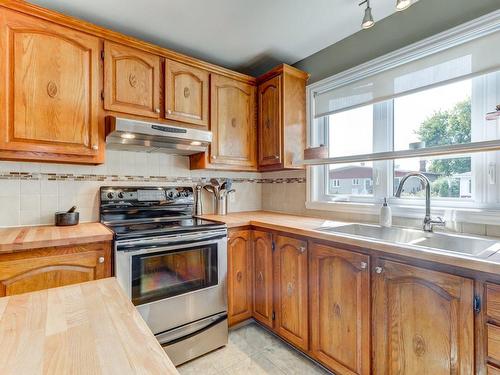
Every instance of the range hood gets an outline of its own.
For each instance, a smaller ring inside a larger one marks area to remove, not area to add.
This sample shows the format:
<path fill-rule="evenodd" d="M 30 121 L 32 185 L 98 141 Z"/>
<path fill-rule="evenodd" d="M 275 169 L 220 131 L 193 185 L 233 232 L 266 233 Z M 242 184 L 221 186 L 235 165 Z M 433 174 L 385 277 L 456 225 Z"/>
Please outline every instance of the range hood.
<path fill-rule="evenodd" d="M 206 151 L 212 140 L 212 134 L 210 131 L 180 127 L 162 123 L 147 122 L 111 116 L 106 117 L 106 143 L 108 149 L 149 152 L 156 152 L 183 155 L 190 155 Z"/>

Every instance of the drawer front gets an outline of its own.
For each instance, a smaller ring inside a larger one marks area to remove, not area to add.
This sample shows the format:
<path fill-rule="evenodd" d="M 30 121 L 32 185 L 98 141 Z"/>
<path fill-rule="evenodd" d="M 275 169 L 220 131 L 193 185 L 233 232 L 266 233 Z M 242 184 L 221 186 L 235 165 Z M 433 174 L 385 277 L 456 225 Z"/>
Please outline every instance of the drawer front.
<path fill-rule="evenodd" d="M 500 327 L 487 323 L 487 353 L 489 357 L 497 361 L 500 361 Z"/>
<path fill-rule="evenodd" d="M 486 312 L 489 317 L 496 320 L 500 320 L 500 285 L 488 283 L 486 286 Z"/>

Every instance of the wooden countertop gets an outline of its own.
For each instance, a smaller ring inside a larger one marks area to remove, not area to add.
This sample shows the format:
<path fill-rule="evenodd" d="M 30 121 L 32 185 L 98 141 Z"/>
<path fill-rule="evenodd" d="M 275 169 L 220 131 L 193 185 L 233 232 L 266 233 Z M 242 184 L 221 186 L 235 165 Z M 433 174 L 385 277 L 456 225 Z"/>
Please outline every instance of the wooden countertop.
<path fill-rule="evenodd" d="M 0 340 L 2 349 L 0 353 L 0 375 L 46 374 L 56 375 L 79 374 L 159 374 L 166 375 L 179 373 L 174 366 L 136 309 L 125 295 L 114 278 L 100 280 L 9 297 L 0 298 Z"/>
<path fill-rule="evenodd" d="M 36 226 L 24 227 L 0 228 L 0 253 L 21 251 L 26 250 L 49 247 L 73 245 L 105 241 L 109 241 L 113 239 L 113 233 L 103 225 L 99 223 L 83 223 L 75 226 L 57 227 L 59 226 Z"/>
<path fill-rule="evenodd" d="M 319 231 L 318 228 L 325 226 L 342 226 L 350 223 L 309 217 L 284 214 L 265 211 L 250 211 L 246 212 L 231 213 L 225 216 L 215 215 L 203 215 L 202 218 L 223 222 L 230 228 L 249 226 L 286 232 L 311 238 L 325 240 L 347 245 L 380 251 L 385 253 L 440 263 L 452 266 L 460 267 L 476 271 L 486 272 L 500 274 L 500 254 L 496 254 L 485 260 L 455 253 L 444 252 L 428 248 L 406 245 L 392 244 L 385 242 L 369 239 L 363 239 L 343 236 L 329 232 Z"/>

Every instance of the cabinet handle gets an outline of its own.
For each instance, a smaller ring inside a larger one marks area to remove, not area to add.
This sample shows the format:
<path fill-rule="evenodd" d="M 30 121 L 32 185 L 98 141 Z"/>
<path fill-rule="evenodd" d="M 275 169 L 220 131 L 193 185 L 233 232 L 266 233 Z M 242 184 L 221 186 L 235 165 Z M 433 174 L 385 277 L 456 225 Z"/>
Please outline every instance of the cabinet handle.
<path fill-rule="evenodd" d="M 360 264 L 360 268 L 362 269 L 366 269 L 367 267 L 367 263 L 365 262 L 361 262 Z"/>
<path fill-rule="evenodd" d="M 160 113 L 160 109 L 158 108 L 156 108 L 155 111 L 156 113 Z"/>
<path fill-rule="evenodd" d="M 260 272 L 259 272 L 257 277 L 258 281 L 263 282 L 263 274 L 261 270 Z"/>
<path fill-rule="evenodd" d="M 100 264 L 104 263 L 105 259 L 105 258 L 101 256 L 101 257 L 98 258 L 98 263 L 100 263 Z"/>
<path fill-rule="evenodd" d="M 241 282 L 242 278 L 242 273 L 243 272 L 239 271 L 237 273 L 237 281 L 240 282 Z"/>
<path fill-rule="evenodd" d="M 212 159 L 214 159 L 214 160 L 218 158 L 214 155 L 213 157 L 212 155 Z"/>
<path fill-rule="evenodd" d="M 98 145 L 92 145 L 92 149 L 94 150 L 98 150 Z"/>
<path fill-rule="evenodd" d="M 302 246 L 298 248 L 298 250 L 300 254 L 302 254 L 306 251 L 306 247 Z"/>
<path fill-rule="evenodd" d="M 169 114 L 169 116 L 172 112 L 173 111 L 169 109 L 168 111 L 167 109 L 167 114 Z"/>
<path fill-rule="evenodd" d="M 375 267 L 375 273 L 380 274 L 383 272 L 383 268 L 381 267 Z"/>
<path fill-rule="evenodd" d="M 290 281 L 287 285 L 287 292 L 288 296 L 291 296 L 293 292 L 293 285 Z"/>

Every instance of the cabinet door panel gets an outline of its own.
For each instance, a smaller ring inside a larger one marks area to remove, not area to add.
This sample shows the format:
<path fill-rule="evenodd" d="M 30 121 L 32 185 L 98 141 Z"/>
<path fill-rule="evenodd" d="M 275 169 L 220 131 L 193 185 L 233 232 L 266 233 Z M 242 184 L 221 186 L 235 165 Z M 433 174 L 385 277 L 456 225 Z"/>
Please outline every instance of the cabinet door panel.
<path fill-rule="evenodd" d="M 271 233 L 259 231 L 253 231 L 254 261 L 254 295 L 253 314 L 255 319 L 271 328 L 273 327 L 273 320 L 272 316 L 273 310 L 273 268 L 272 237 Z"/>
<path fill-rule="evenodd" d="M 104 48 L 104 71 L 105 81 L 104 107 L 108 110 L 127 113 L 137 115 L 158 118 L 160 113 L 159 102 L 159 96 L 160 88 L 159 84 L 160 64 L 160 57 L 126 46 L 106 41 Z"/>
<path fill-rule="evenodd" d="M 282 163 L 281 140 L 282 137 L 281 132 L 282 127 L 281 120 L 281 76 L 277 76 L 259 86 L 259 165 L 271 165 Z"/>
<path fill-rule="evenodd" d="M 7 296 L 89 281 L 111 276 L 110 243 L 100 243 L 80 246 L 49 248 L 24 252 L 17 254 L 7 254 L 0 257 L 0 296 Z"/>
<path fill-rule="evenodd" d="M 230 232 L 230 239 L 228 243 L 228 316 L 229 326 L 249 318 L 252 316 L 252 278 L 251 274 L 252 266 L 252 254 L 251 231 L 247 230 Z"/>
<path fill-rule="evenodd" d="M 374 277 L 373 311 L 374 315 L 374 334 L 373 353 L 375 374 L 472 374 L 474 370 L 474 341 L 472 301 L 473 297 L 473 282 L 469 279 L 388 261 L 382 261 L 378 264 L 382 272 Z"/>
<path fill-rule="evenodd" d="M 283 236 L 277 236 L 275 242 L 276 247 L 274 257 L 275 273 L 275 284 L 277 288 L 275 297 L 276 303 L 275 311 L 276 315 L 276 321 L 275 326 L 277 333 L 298 347 L 304 350 L 308 350 L 308 275 L 307 242 Z"/>
<path fill-rule="evenodd" d="M 208 127 L 209 106 L 209 72 L 173 61 L 167 59 L 166 64 L 165 80 L 166 100 L 165 118 L 173 120 L 185 122 L 190 124 Z"/>
<path fill-rule="evenodd" d="M 344 374 L 370 374 L 370 287 L 369 257 L 365 255 L 315 243 L 311 248 L 310 267 L 311 334 L 311 349 L 315 357 L 329 367 L 332 371 Z"/>
<path fill-rule="evenodd" d="M 220 164 L 233 165 L 245 167 L 252 167 L 256 166 L 256 143 L 255 120 L 255 87 L 218 75 L 212 75 L 211 84 L 211 129 L 213 133 L 213 139 L 210 149 L 210 162 L 214 164 Z"/>
<path fill-rule="evenodd" d="M 0 149 L 23 152 L 62 154 L 89 157 L 89 162 L 99 154 L 99 128 L 98 124 L 99 88 L 99 39 L 43 20 L 3 9 L 0 13 L 0 51 L 4 54 L 0 60 L 0 68 L 2 84 L 0 88 L 0 103 L 2 110 L 0 128 Z"/>

